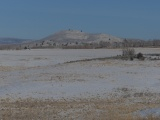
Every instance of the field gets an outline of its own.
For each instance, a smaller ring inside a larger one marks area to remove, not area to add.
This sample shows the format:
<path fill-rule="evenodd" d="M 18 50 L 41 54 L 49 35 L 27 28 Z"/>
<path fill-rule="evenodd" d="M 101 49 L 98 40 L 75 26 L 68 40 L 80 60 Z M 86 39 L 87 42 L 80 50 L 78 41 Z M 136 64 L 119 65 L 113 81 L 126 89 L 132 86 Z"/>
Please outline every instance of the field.
<path fill-rule="evenodd" d="M 15 120 L 30 119 L 42 120 L 51 119 L 61 119 L 65 120 L 72 119 L 87 120 L 94 119 L 107 120 L 105 119 L 122 120 L 127 119 L 125 120 L 141 119 L 141 117 L 152 119 L 158 119 L 160 108 L 160 60 L 146 60 L 142 61 L 138 60 L 129 61 L 129 60 L 108 59 L 106 57 L 121 55 L 123 50 L 119 49 L 75 49 L 37 49 L 35 50 L 8 50 L 0 51 L 0 119 L 6 120 L 11 119 Z M 135 48 L 136 53 L 141 52 L 144 54 L 156 53 L 160 53 L 160 48 Z M 107 59 L 97 59 L 99 58 L 105 58 Z"/>

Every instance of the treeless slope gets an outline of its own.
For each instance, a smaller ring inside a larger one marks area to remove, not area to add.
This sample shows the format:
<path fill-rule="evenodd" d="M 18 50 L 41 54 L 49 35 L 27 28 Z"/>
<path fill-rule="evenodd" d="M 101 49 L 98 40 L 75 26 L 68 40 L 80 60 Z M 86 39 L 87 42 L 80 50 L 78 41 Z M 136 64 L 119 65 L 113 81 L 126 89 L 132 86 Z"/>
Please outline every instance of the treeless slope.
<path fill-rule="evenodd" d="M 84 43 L 91 42 L 95 42 L 97 43 L 101 41 L 112 42 L 121 42 L 122 40 L 122 39 L 111 35 L 105 34 L 96 34 L 86 33 L 81 31 L 73 30 L 63 30 L 65 31 L 61 31 L 51 35 L 45 38 L 41 39 L 41 41 L 51 41 L 63 43 L 70 42 L 86 42 Z"/>

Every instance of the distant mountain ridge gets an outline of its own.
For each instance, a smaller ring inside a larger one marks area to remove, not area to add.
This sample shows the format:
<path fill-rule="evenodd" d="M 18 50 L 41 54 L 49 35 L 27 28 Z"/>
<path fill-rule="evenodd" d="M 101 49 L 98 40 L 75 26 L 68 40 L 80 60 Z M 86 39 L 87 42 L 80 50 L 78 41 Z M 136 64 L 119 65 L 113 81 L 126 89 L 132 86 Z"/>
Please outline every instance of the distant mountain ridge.
<path fill-rule="evenodd" d="M 50 35 L 46 37 L 39 40 L 20 39 L 14 38 L 0 38 L 0 48 L 1 50 L 8 49 L 18 49 L 16 50 L 23 49 L 33 49 L 52 48 L 73 49 L 89 49 L 108 48 L 115 48 L 134 47 L 160 47 L 160 40 L 156 39 L 150 40 L 148 41 L 139 39 L 123 38 L 116 37 L 108 34 L 104 34 L 100 33 L 101 34 L 95 33 L 97 34 L 91 33 L 86 33 L 82 31 L 74 30 L 69 30 L 71 29 L 67 30 L 63 30 L 56 33 Z"/>
<path fill-rule="evenodd" d="M 7 45 L 8 48 L 13 48 L 13 50 L 16 46 L 16 49 L 31 48 L 82 48 L 80 49 L 87 48 L 95 48 L 112 47 L 116 47 L 120 46 L 123 41 L 123 39 L 107 34 L 101 34 L 103 33 L 97 34 L 91 33 L 87 33 L 80 31 L 76 30 L 72 30 L 68 29 L 70 30 L 63 30 L 56 33 L 50 35 L 46 37 L 39 40 L 30 40 L 26 39 L 8 38 L 0 38 L 0 43 L 1 47 L 0 49 L 3 49 L 7 47 L 3 45 Z"/>
<path fill-rule="evenodd" d="M 64 43 L 76 43 L 74 42 L 83 43 L 97 43 L 101 41 L 110 42 L 121 42 L 123 39 L 110 35 L 106 34 L 100 34 L 86 33 L 81 31 L 75 30 L 62 30 L 62 31 L 55 33 L 39 40 L 22 39 L 16 38 L 4 38 L 0 37 L 0 44 L 7 44 L 5 45 L 14 44 L 21 44 L 30 42 L 33 43 L 35 42 L 38 43 L 43 41 L 44 43 L 46 42 L 51 43 L 51 42 L 59 44 Z"/>
<path fill-rule="evenodd" d="M 20 44 L 32 41 L 31 39 L 26 39 L 12 38 L 2 38 L 1 36 L 0 40 L 0 44 L 2 44 L 3 46 L 3 44 L 7 45 L 12 44 Z"/>
<path fill-rule="evenodd" d="M 147 41 L 139 39 L 135 39 L 127 38 L 126 39 L 113 36 L 108 34 L 98 33 L 88 33 L 81 31 L 76 30 L 72 30 L 68 29 L 70 30 L 64 30 L 57 32 L 39 40 L 20 39 L 14 38 L 0 38 L 0 49 L 26 49 L 35 48 L 33 49 L 40 48 L 55 48 L 74 49 L 87 49 L 110 48 L 114 48 L 133 47 L 159 47 L 160 45 L 160 40 L 153 40 Z"/>

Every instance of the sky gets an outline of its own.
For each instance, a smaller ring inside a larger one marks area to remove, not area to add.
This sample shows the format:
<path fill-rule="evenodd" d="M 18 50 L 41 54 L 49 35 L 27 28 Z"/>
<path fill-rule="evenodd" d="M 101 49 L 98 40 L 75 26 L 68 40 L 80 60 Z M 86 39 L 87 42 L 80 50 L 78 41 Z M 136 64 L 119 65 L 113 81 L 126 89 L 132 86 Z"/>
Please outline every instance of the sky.
<path fill-rule="evenodd" d="M 160 39 L 160 0 L 0 0 L 0 37 L 10 37 L 19 38 L 36 39 L 40 39 L 57 32 L 63 30 L 73 29 L 74 30 L 81 30 L 88 33 L 104 33 L 113 35 L 118 37 L 125 38 L 136 38 L 149 40 L 150 39 Z"/>

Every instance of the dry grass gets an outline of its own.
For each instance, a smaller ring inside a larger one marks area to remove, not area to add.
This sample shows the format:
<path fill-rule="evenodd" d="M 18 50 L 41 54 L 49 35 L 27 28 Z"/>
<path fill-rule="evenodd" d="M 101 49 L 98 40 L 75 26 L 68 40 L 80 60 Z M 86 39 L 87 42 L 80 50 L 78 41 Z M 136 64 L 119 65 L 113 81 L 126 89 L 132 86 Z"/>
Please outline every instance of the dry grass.
<path fill-rule="evenodd" d="M 17 70 L 24 70 L 26 68 L 24 67 L 19 67 L 21 66 L 17 67 L 18 66 L 15 67 L 11 66 L 13 67 L 9 66 L 0 66 L 0 72 L 5 72 Z"/>
<path fill-rule="evenodd" d="M 61 100 L 57 101 L 53 100 L 46 100 L 34 99 L 28 98 L 30 99 L 21 99 L 14 101 L 12 101 L 8 99 L 1 100 L 0 105 L 1 106 L 0 113 L 0 119 L 5 120 L 53 120 L 51 119 L 58 120 L 66 120 L 70 119 L 70 120 L 74 119 L 91 120 L 144 120 L 146 119 L 142 118 L 133 116 L 133 114 L 132 113 L 138 110 L 146 108 L 151 108 L 159 106 L 159 103 L 149 103 L 145 102 L 137 103 L 130 103 L 126 104 L 126 100 L 122 98 L 116 99 L 113 98 L 109 99 L 95 99 L 85 100 L 87 99 L 79 100 L 69 100 L 71 101 Z M 150 115 L 147 120 L 158 120 L 158 118 L 154 118 Z"/>

